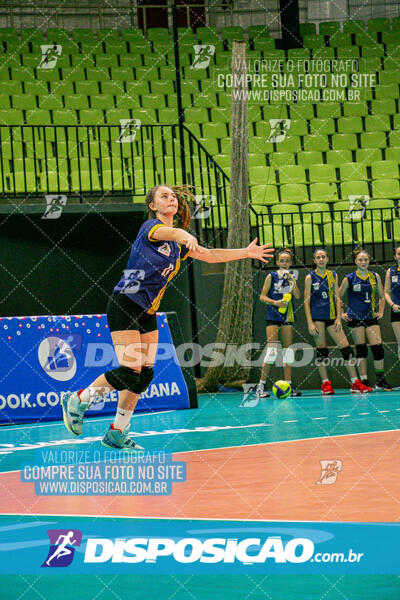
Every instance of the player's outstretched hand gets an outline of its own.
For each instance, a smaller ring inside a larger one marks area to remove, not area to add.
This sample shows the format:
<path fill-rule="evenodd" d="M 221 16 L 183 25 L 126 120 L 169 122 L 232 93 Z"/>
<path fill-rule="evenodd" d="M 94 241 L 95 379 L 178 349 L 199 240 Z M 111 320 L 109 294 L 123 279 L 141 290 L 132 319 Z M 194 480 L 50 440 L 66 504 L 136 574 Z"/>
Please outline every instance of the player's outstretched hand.
<path fill-rule="evenodd" d="M 273 244 L 269 243 L 259 246 L 257 244 L 258 238 L 256 237 L 249 245 L 247 248 L 248 253 L 248 257 L 251 258 L 257 259 L 263 262 L 268 263 L 268 259 L 272 258 L 275 250 L 276 249 L 269 247 Z"/>
<path fill-rule="evenodd" d="M 351 320 L 347 313 L 343 313 L 342 315 L 342 319 L 346 321 L 347 322 L 349 322 Z"/>
<path fill-rule="evenodd" d="M 188 233 L 187 238 L 185 244 L 186 248 L 187 248 L 191 251 L 199 251 L 200 247 L 198 241 L 196 237 Z"/>

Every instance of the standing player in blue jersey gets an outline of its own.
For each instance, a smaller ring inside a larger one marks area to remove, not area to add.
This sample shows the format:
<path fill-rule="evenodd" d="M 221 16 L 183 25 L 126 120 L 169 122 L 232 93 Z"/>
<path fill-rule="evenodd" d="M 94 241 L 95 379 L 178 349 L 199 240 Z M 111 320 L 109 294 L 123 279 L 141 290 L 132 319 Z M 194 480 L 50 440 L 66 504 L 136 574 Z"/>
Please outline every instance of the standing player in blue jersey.
<path fill-rule="evenodd" d="M 364 385 L 369 387 L 367 372 L 367 363 L 368 349 L 366 343 L 367 339 L 373 356 L 376 375 L 376 384 L 375 389 L 387 391 L 392 391 L 393 387 L 386 381 L 384 374 L 384 353 L 380 328 L 378 321 L 383 315 L 385 302 L 384 293 L 380 276 L 376 273 L 369 270 L 370 257 L 367 251 L 363 249 L 359 249 L 354 252 L 357 270 L 346 275 L 340 287 L 340 296 L 348 295 L 348 310 L 342 316 L 352 330 L 353 337 L 356 345 L 356 356 L 358 360 L 361 379 Z"/>
<path fill-rule="evenodd" d="M 130 421 L 140 394 L 146 390 L 154 375 L 153 365 L 155 360 L 158 338 L 156 314 L 167 285 L 178 272 L 182 261 L 189 256 L 210 263 L 226 262 L 248 258 L 257 259 L 267 263 L 274 250 L 269 243 L 258 247 L 256 238 L 247 248 L 235 249 L 209 249 L 199 246 L 197 239 L 187 231 L 190 224 L 190 211 L 186 197 L 194 198 L 185 187 L 156 186 L 149 191 L 146 197 L 148 209 L 148 219 L 141 227 L 132 248 L 127 267 L 114 289 L 107 306 L 107 318 L 113 342 L 120 366 L 107 372 L 99 377 L 88 387 L 78 392 L 63 393 L 62 402 L 64 422 L 68 430 L 77 436 L 81 435 L 84 414 L 94 400 L 113 390 L 119 390 L 119 399 L 116 417 L 102 441 L 107 447 L 131 451 L 142 449 L 129 437 Z"/>
<path fill-rule="evenodd" d="M 283 247 L 277 254 L 276 263 L 279 269 L 267 275 L 260 296 L 260 300 L 268 305 L 266 316 L 266 328 L 267 346 L 265 354 L 259 383 L 255 392 L 259 398 L 269 397 L 269 393 L 265 388 L 266 380 L 272 366 L 278 357 L 279 341 L 279 329 L 281 333 L 283 349 L 283 363 L 285 380 L 292 384 L 291 377 L 291 365 L 294 361 L 294 353 L 291 347 L 293 340 L 293 324 L 295 320 L 293 298 L 299 299 L 301 294 L 296 282 L 289 270 L 292 265 L 292 250 Z M 301 396 L 301 393 L 292 386 L 292 396 Z M 284 294 L 291 294 L 288 302 L 284 299 Z"/>
<path fill-rule="evenodd" d="M 361 393 L 372 392 L 371 388 L 363 384 L 357 375 L 353 360 L 353 353 L 341 324 L 341 301 L 339 296 L 337 272 L 327 269 L 329 258 L 325 248 L 317 248 L 312 255 L 316 267 L 305 279 L 304 305 L 310 334 L 315 337 L 317 359 L 316 361 L 322 380 L 321 390 L 323 395 L 331 395 L 335 393 L 327 373 L 327 364 L 329 364 L 329 353 L 326 340 L 326 330 L 339 348 L 351 380 L 351 393 Z"/>
<path fill-rule="evenodd" d="M 400 360 L 400 243 L 395 248 L 395 252 L 394 256 L 396 263 L 387 270 L 385 282 L 385 297 L 387 302 L 391 308 L 391 322 L 398 346 L 398 355 Z"/>

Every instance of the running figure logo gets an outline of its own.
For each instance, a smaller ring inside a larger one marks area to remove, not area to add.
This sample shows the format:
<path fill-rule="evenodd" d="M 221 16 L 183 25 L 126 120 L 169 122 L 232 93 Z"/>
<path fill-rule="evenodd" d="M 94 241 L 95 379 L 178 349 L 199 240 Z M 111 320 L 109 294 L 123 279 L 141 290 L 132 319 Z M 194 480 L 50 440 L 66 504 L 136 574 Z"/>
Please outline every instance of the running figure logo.
<path fill-rule="evenodd" d="M 216 197 L 213 195 L 196 195 L 195 198 L 196 203 L 192 214 L 192 218 L 201 219 L 208 219 L 211 213 L 212 207 L 216 205 Z"/>
<path fill-rule="evenodd" d="M 320 484 L 335 484 L 338 474 L 342 469 L 342 461 L 338 460 L 320 460 L 321 470 L 321 474 L 319 480 L 315 483 Z"/>
<path fill-rule="evenodd" d="M 253 383 L 248 384 L 242 384 L 243 390 L 243 397 L 241 402 L 239 406 L 240 407 L 252 408 L 257 406 L 259 402 L 259 399 L 256 394 L 257 384 Z"/>
<path fill-rule="evenodd" d="M 291 121 L 290 119 L 269 119 L 269 121 L 271 128 L 269 136 L 267 139 L 267 142 L 274 143 L 278 143 L 282 142 L 286 138 L 287 132 L 290 129 Z"/>
<path fill-rule="evenodd" d="M 47 532 L 50 542 L 50 546 L 47 558 L 41 567 L 66 567 L 71 564 L 74 556 L 75 550 L 74 546 L 80 547 L 82 539 L 82 532 L 79 530 L 67 530 L 48 530 Z"/>
<path fill-rule="evenodd" d="M 45 197 L 47 205 L 44 213 L 41 219 L 57 219 L 61 216 L 63 208 L 66 206 L 67 201 L 67 197 L 64 195 L 46 195 Z"/>
<path fill-rule="evenodd" d="M 62 50 L 62 45 L 52 44 L 54 45 L 41 45 L 41 50 L 42 54 L 41 61 L 37 68 L 40 69 L 52 69 L 56 66 L 58 58 L 61 56 Z"/>
<path fill-rule="evenodd" d="M 349 203 L 349 210 L 346 216 L 346 218 L 352 221 L 354 220 L 358 221 L 365 217 L 366 210 L 370 200 L 369 196 L 363 195 L 348 195 Z"/>
<path fill-rule="evenodd" d="M 120 134 L 118 140 L 115 140 L 119 143 L 131 143 L 135 141 L 136 135 L 141 126 L 141 119 L 120 119 Z"/>
<path fill-rule="evenodd" d="M 194 45 L 194 59 L 192 65 L 189 67 L 192 69 L 204 69 L 208 67 L 210 63 L 211 59 L 215 53 L 215 45 Z"/>

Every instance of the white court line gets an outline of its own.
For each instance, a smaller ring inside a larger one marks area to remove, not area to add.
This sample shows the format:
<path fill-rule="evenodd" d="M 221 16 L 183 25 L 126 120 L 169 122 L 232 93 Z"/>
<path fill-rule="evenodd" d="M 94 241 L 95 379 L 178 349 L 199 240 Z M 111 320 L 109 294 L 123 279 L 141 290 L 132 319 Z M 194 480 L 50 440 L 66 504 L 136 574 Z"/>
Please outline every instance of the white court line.
<path fill-rule="evenodd" d="M 275 444 L 279 444 L 322 439 L 326 439 L 328 440 L 338 438 L 360 435 L 368 435 L 380 433 L 395 432 L 399 432 L 399 429 L 393 429 L 391 430 L 385 430 L 360 432 L 345 434 L 341 434 L 333 436 L 319 436 L 307 438 L 299 438 L 288 440 L 282 440 L 256 443 L 252 444 L 234 445 L 223 447 L 207 448 L 192 450 L 170 452 L 171 455 L 186 454 L 219 450 L 260 446 Z M 14 470 L 12 471 L 4 471 L 0 472 L 0 477 L 4 474 L 19 472 L 22 470 Z M 0 513 L 1 514 L 7 514 L 5 513 Z"/>
<path fill-rule="evenodd" d="M 48 423 L 39 425 L 33 422 L 31 425 L 22 426 L 14 425 L 5 425 L 0 428 L 0 435 L 2 430 L 6 431 L 8 427 L 13 430 L 33 429 L 32 428 L 36 429 L 40 427 L 45 427 L 64 426 L 63 420 L 56 422 Z M 132 416 L 132 418 L 135 418 L 160 414 L 164 414 L 178 411 L 172 410 L 163 411 L 144 413 L 137 414 Z M 89 419 L 86 421 L 87 423 L 96 422 L 100 422 L 106 420 L 110 418 L 114 418 L 114 413 L 109 415 L 101 418 L 95 419 Z"/>

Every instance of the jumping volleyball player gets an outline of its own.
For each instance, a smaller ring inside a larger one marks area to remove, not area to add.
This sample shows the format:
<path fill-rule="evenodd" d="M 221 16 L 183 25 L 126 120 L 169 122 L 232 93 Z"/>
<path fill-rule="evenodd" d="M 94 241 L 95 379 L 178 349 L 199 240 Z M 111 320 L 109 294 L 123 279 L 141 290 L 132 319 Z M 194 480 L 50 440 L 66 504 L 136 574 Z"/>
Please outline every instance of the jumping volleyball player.
<path fill-rule="evenodd" d="M 189 256 L 210 263 L 226 262 L 253 257 L 266 263 L 273 253 L 273 248 L 267 248 L 272 244 L 256 245 L 257 238 L 244 249 L 207 249 L 199 246 L 197 239 L 187 231 L 190 224 L 190 211 L 186 197 L 195 198 L 186 187 L 156 186 L 149 191 L 146 197 L 148 209 L 148 219 L 141 227 L 132 248 L 124 275 L 115 287 L 107 305 L 107 319 L 120 366 L 101 375 L 88 387 L 78 392 L 66 392 L 62 398 L 64 423 L 69 431 L 77 436 L 81 435 L 84 414 L 94 400 L 113 390 L 119 390 L 119 399 L 116 417 L 102 440 L 102 444 L 111 448 L 132 451 L 142 449 L 129 437 L 130 421 L 140 394 L 146 390 L 152 380 L 154 373 L 153 366 L 157 349 L 158 335 L 156 313 L 168 283 L 179 271 L 181 261 Z M 140 352 L 132 352 L 133 347 Z"/>
<path fill-rule="evenodd" d="M 391 308 L 391 322 L 398 346 L 398 355 L 400 360 L 400 243 L 395 248 L 395 252 L 394 257 L 397 264 L 392 266 L 387 270 L 385 282 L 385 298 Z"/>
<path fill-rule="evenodd" d="M 383 316 L 385 301 L 381 279 L 377 273 L 369 271 L 370 256 L 366 250 L 359 249 L 354 252 L 357 270 L 346 275 L 341 285 L 339 292 L 342 298 L 347 291 L 348 297 L 348 310 L 342 316 L 352 330 L 353 337 L 356 345 L 356 356 L 358 360 L 361 380 L 364 385 L 370 387 L 367 374 L 367 361 L 368 351 L 366 342 L 367 338 L 373 355 L 376 375 L 376 384 L 375 389 L 387 391 L 393 391 L 392 387 L 386 380 L 384 374 L 384 353 L 380 328 L 378 321 Z M 377 311 L 377 297 L 379 299 Z"/>
<path fill-rule="evenodd" d="M 341 324 L 341 302 L 338 289 L 338 278 L 335 271 L 327 269 L 329 259 L 327 251 L 323 248 L 317 248 L 312 255 L 316 267 L 305 279 L 304 304 L 308 325 L 309 333 L 315 337 L 317 359 L 316 363 L 320 373 L 322 381 L 321 391 L 323 395 L 331 395 L 335 393 L 331 382 L 328 378 L 326 365 L 329 355 L 326 340 L 326 330 L 339 348 L 351 380 L 351 393 L 359 393 L 372 392 L 371 388 L 362 383 L 357 374 L 355 366 L 351 364 L 353 356 L 352 351 Z"/>
<path fill-rule="evenodd" d="M 292 250 L 283 247 L 277 254 L 276 263 L 279 269 L 267 275 L 260 296 L 260 300 L 268 305 L 266 316 L 266 324 L 267 347 L 261 372 L 260 381 L 255 392 L 259 398 L 269 397 L 269 393 L 265 389 L 266 379 L 272 366 L 278 357 L 279 329 L 281 330 L 282 343 L 284 348 L 283 357 L 284 377 L 291 385 L 291 365 L 294 359 L 293 351 L 290 347 L 293 342 L 293 334 L 294 310 L 292 292 L 296 299 L 300 299 L 300 291 L 293 276 L 289 271 L 292 264 Z M 292 386 L 291 396 L 301 396 L 301 393 Z M 283 299 L 286 294 L 291 297 L 287 300 Z"/>

